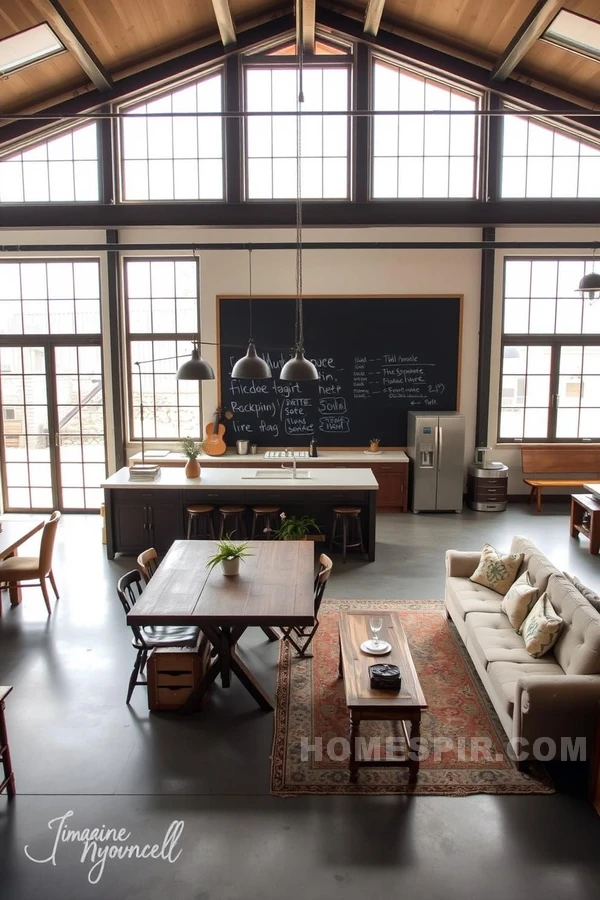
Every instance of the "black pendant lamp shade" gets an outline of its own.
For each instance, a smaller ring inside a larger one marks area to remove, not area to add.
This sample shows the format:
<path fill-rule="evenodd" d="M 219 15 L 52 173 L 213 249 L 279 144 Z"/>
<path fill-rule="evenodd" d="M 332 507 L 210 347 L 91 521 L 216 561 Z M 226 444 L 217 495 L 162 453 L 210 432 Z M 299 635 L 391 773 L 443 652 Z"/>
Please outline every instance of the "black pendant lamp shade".
<path fill-rule="evenodd" d="M 237 360 L 232 369 L 231 377 L 238 379 L 264 379 L 272 377 L 271 369 L 267 363 L 257 354 L 254 340 L 252 336 L 253 331 L 252 326 L 252 248 L 248 247 L 249 287 L 249 330 L 250 334 L 247 352 L 245 356 Z"/>
<path fill-rule="evenodd" d="M 319 380 L 319 374 L 314 364 L 305 358 L 303 349 L 299 347 L 295 350 L 295 354 L 282 368 L 280 374 L 280 379 L 288 381 L 308 381 Z"/>
<path fill-rule="evenodd" d="M 206 380 L 215 380 L 215 375 L 212 366 L 201 357 L 199 351 L 197 342 L 194 340 L 191 358 L 181 365 L 177 373 L 177 380 L 201 381 Z"/>
<path fill-rule="evenodd" d="M 271 369 L 267 363 L 257 354 L 254 341 L 250 338 L 246 355 L 238 360 L 234 365 L 231 374 L 231 378 L 248 379 L 263 379 L 272 377 Z"/>
<path fill-rule="evenodd" d="M 583 276 L 579 283 L 577 290 L 590 299 L 596 299 L 600 294 L 600 273 L 595 272 L 591 272 Z"/>

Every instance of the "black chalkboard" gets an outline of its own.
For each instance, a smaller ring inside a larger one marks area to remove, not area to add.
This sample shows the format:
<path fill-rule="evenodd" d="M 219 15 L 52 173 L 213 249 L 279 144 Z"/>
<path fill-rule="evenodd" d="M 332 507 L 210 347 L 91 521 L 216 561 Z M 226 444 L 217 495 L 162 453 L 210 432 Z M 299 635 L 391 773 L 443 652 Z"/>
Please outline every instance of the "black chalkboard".
<path fill-rule="evenodd" d="M 453 411 L 457 410 L 461 328 L 461 296 L 433 297 L 309 297 L 304 299 L 305 344 L 307 356 L 315 363 L 321 376 L 318 382 L 291 383 L 279 381 L 279 371 L 289 357 L 294 335 L 294 298 L 252 298 L 253 334 L 259 354 L 269 362 L 275 378 L 255 381 L 230 379 L 233 362 L 245 353 L 249 331 L 249 305 L 247 297 L 218 297 L 220 402 L 224 412 L 233 414 L 226 422 L 226 442 L 232 446 L 239 437 L 261 445 L 306 447 L 314 433 L 319 446 L 366 447 L 370 438 L 379 437 L 384 447 L 402 447 L 407 443 L 407 411 Z"/>

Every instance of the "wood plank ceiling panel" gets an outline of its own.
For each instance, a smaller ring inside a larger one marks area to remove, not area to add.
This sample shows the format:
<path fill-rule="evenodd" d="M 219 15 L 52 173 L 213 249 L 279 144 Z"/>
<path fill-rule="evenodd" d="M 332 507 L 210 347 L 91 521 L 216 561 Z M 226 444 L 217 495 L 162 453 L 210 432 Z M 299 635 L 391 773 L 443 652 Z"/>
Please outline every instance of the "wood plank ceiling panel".
<path fill-rule="evenodd" d="M 7 112 L 21 109 L 50 99 L 58 95 L 77 90 L 80 86 L 90 82 L 73 56 L 67 51 L 47 60 L 5 76 L 1 81 L 0 108 Z M 42 23 L 44 20 L 34 3 L 29 0 L 3 0 L 0 4 L 0 39 Z"/>
<path fill-rule="evenodd" d="M 527 54 L 518 70 L 519 71 L 541 79 L 558 88 L 584 97 L 598 104 L 600 96 L 600 62 L 561 48 L 542 40 L 537 42 Z M 596 0 L 565 0 L 563 8 L 596 21 L 600 21 L 600 3 Z"/>
<path fill-rule="evenodd" d="M 536 0 L 449 0 L 387 0 L 384 12 L 382 27 L 389 22 L 421 35 L 434 39 L 450 47 L 454 46 L 486 60 L 494 59 L 503 51 L 534 5 Z"/>

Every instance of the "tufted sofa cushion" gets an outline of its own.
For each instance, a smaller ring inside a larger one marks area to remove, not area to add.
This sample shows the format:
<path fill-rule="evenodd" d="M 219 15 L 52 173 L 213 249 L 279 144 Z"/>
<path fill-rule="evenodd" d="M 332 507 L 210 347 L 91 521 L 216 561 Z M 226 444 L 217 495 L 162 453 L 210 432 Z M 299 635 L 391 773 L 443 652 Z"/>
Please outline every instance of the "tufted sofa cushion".
<path fill-rule="evenodd" d="M 550 654 L 541 660 L 530 659 L 529 663 L 501 662 L 490 663 L 487 672 L 498 696 L 503 704 L 504 709 L 508 715 L 512 717 L 514 709 L 515 688 L 518 680 L 529 675 L 540 676 L 564 676 L 563 670 Z"/>
<path fill-rule="evenodd" d="M 550 576 L 554 574 L 562 575 L 561 571 L 554 566 L 552 564 L 533 543 L 523 536 L 517 535 L 513 538 L 511 545 L 510 554 L 521 553 L 525 556 L 518 574 L 520 577 L 524 571 L 528 571 L 532 585 L 537 587 L 540 597 L 546 589 Z"/>
<path fill-rule="evenodd" d="M 525 648 L 524 640 L 512 627 L 504 613 L 474 613 L 467 614 L 466 623 L 467 647 L 471 653 L 477 657 L 483 667 L 487 669 L 490 664 L 496 662 L 507 662 L 532 664 L 536 666 L 543 662 L 556 662 L 551 652 L 543 659 L 537 660 L 533 659 Z"/>
<path fill-rule="evenodd" d="M 501 595 L 491 589 L 477 583 L 471 582 L 468 578 L 454 577 L 448 577 L 446 583 L 446 589 L 452 595 L 457 610 L 464 621 L 466 613 L 477 612 L 500 612 L 502 600 Z"/>
<path fill-rule="evenodd" d="M 562 632 L 553 649 L 554 657 L 568 675 L 589 675 L 600 674 L 600 615 L 563 575 L 553 575 L 548 582 L 548 597 L 555 611 L 564 621 Z"/>

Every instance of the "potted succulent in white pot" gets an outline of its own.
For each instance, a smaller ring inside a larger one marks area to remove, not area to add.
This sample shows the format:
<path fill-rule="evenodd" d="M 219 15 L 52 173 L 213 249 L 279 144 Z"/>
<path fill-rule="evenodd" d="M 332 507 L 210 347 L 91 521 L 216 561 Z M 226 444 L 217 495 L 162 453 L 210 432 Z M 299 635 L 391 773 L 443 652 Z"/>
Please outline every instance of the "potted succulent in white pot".
<path fill-rule="evenodd" d="M 248 542 L 241 543 L 237 543 L 232 540 L 231 535 L 227 535 L 217 542 L 217 552 L 207 560 L 206 566 L 210 571 L 220 563 L 224 575 L 229 576 L 239 575 L 240 561 L 246 557 L 254 555 L 247 551 Z"/>

